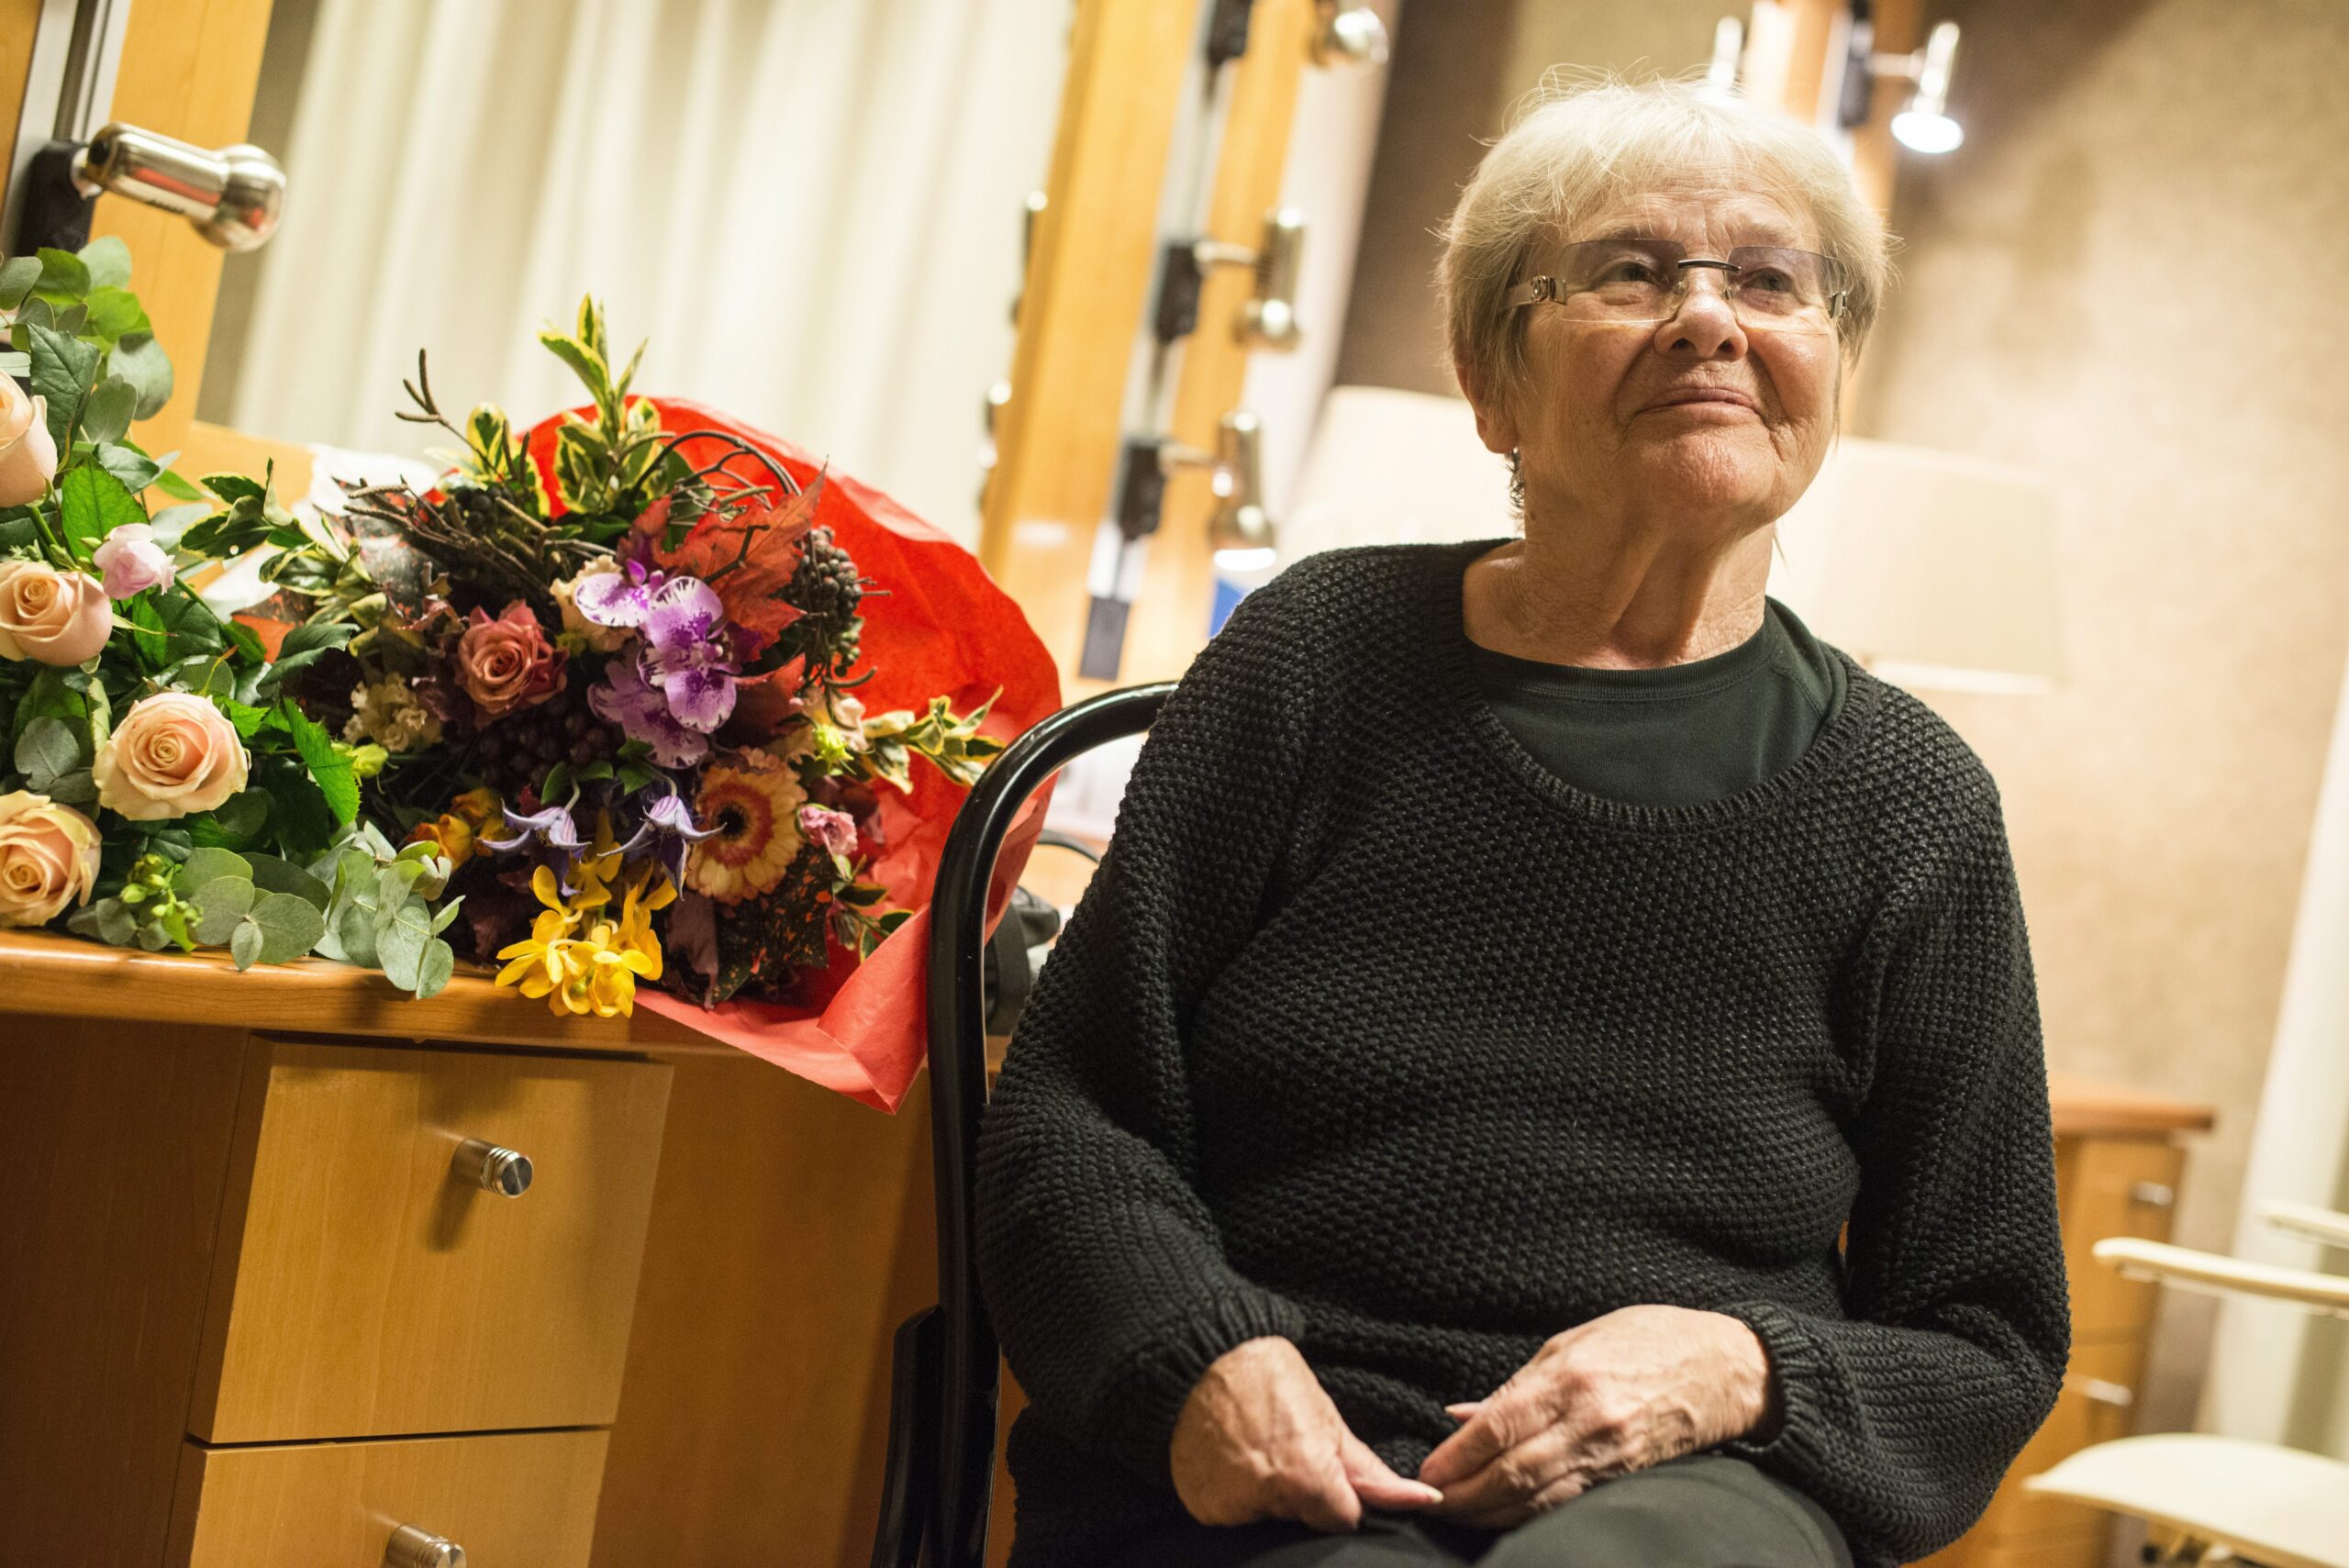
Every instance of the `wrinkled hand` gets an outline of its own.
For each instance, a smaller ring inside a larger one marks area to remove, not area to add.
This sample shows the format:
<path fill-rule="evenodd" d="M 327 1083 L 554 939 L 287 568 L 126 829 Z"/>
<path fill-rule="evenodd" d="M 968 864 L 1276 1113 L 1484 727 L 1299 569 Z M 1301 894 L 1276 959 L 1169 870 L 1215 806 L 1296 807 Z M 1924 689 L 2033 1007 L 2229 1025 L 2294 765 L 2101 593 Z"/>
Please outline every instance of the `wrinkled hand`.
<path fill-rule="evenodd" d="M 1421 1508 L 1442 1496 L 1432 1487 L 1398 1476 L 1350 1430 L 1296 1345 L 1286 1338 L 1265 1337 L 1245 1341 L 1215 1361 L 1186 1399 L 1173 1435 L 1170 1457 L 1177 1495 L 1193 1518 L 1208 1525 L 1238 1525 L 1262 1519 L 1295 1520 L 1325 1531 L 1352 1531 L 1358 1527 L 1364 1504 L 1391 1508 Z"/>
<path fill-rule="evenodd" d="M 1747 1325 L 1725 1315 L 1662 1305 L 1637 1305 L 1618 1309 L 1551 1338 L 1529 1362 L 1486 1398 L 1446 1407 L 1463 1423 L 1421 1464 L 1418 1477 L 1443 1493 L 1431 1513 L 1483 1528 L 1506 1529 L 1565 1502 L 1598 1482 L 1740 1437 L 1776 1419 L 1776 1389 L 1765 1351 Z"/>

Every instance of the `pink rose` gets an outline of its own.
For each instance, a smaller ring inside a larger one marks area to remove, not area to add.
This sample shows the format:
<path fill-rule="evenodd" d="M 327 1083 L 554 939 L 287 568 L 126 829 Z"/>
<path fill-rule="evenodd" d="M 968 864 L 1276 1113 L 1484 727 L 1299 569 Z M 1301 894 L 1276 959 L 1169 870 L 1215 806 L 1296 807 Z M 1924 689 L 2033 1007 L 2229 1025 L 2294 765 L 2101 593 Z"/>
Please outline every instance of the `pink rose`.
<path fill-rule="evenodd" d="M 838 854 L 852 854 L 857 847 L 857 831 L 854 819 L 849 814 L 819 806 L 807 805 L 798 811 L 798 827 L 803 840 L 821 845 L 827 851 Z"/>
<path fill-rule="evenodd" d="M 69 903 L 86 906 L 100 867 L 100 842 L 95 826 L 80 812 L 32 792 L 18 791 L 0 795 L 0 927 L 44 925 L 62 912 Z"/>
<path fill-rule="evenodd" d="M 46 424 L 46 398 L 28 395 L 13 378 L 0 375 L 0 507 L 26 505 L 40 498 L 46 492 L 57 468 L 58 455 L 53 439 Z"/>
<path fill-rule="evenodd" d="M 209 699 L 189 693 L 167 692 L 147 697 L 134 705 L 95 755 L 93 769 L 100 805 L 135 820 L 154 820 L 211 810 L 247 787 L 250 758 L 233 724 Z"/>
<path fill-rule="evenodd" d="M 170 555 L 153 541 L 150 524 L 128 523 L 116 526 L 92 554 L 93 562 L 101 571 L 107 597 L 120 601 L 150 588 L 170 585 L 176 573 Z"/>
<path fill-rule="evenodd" d="M 517 600 L 494 620 L 477 607 L 460 640 L 455 660 L 460 682 L 485 717 L 495 718 L 520 707 L 539 706 L 563 687 L 563 656 L 550 646 L 535 615 L 527 605 Z"/>
<path fill-rule="evenodd" d="M 0 657 L 14 661 L 28 659 L 54 666 L 73 666 L 92 658 L 104 647 L 112 630 L 111 606 L 99 581 L 79 573 L 61 573 L 41 562 L 0 561 Z"/>

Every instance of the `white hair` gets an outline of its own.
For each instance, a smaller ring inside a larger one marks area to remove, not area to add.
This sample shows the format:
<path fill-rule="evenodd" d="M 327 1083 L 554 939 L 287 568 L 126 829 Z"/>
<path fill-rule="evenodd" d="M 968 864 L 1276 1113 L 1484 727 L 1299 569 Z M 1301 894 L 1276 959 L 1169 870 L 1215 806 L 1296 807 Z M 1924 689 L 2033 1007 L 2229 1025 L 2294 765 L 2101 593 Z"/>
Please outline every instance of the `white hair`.
<path fill-rule="evenodd" d="M 1820 250 L 1842 268 L 1849 295 L 1836 326 L 1842 361 L 1855 361 L 1890 281 L 1892 239 L 1827 140 L 1793 117 L 1763 104 L 1707 91 L 1699 79 L 1662 77 L 1633 83 L 1615 74 L 1552 72 L 1519 108 L 1510 128 L 1489 149 L 1446 224 L 1439 279 L 1454 365 L 1480 398 L 1508 389 L 1522 375 L 1522 313 L 1503 304 L 1529 259 L 1546 244 L 1566 240 L 1602 210 L 1695 179 L 1720 188 L 1775 199 L 1815 228 Z"/>

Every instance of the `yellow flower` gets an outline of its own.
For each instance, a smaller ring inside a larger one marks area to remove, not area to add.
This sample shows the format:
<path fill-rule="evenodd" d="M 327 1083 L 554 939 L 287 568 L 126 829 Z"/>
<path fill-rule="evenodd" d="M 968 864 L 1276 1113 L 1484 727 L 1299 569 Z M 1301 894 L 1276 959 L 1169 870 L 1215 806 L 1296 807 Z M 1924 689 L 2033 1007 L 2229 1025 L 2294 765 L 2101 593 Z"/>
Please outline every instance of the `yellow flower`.
<path fill-rule="evenodd" d="M 609 909 L 609 883 L 596 880 L 565 900 L 552 869 L 541 866 L 533 875 L 532 889 L 544 907 L 535 919 L 530 937 L 501 950 L 498 956 L 509 961 L 496 977 L 499 984 L 518 984 L 525 996 L 546 998 L 556 1016 L 592 1014 L 598 1017 L 630 1017 L 637 978 L 658 979 L 662 972 L 662 956 L 651 915 L 674 900 L 677 891 L 652 862 L 629 869 L 621 882 L 621 912 L 618 920 L 595 912 Z M 599 832 L 599 840 L 610 838 L 607 822 Z"/>
<path fill-rule="evenodd" d="M 694 844 L 686 866 L 686 884 L 721 903 L 732 905 L 774 889 L 803 846 L 795 817 L 806 795 L 788 762 L 761 750 L 742 751 L 737 762 L 715 764 L 706 769 L 694 812 L 697 819 L 715 827 L 715 835 Z"/>

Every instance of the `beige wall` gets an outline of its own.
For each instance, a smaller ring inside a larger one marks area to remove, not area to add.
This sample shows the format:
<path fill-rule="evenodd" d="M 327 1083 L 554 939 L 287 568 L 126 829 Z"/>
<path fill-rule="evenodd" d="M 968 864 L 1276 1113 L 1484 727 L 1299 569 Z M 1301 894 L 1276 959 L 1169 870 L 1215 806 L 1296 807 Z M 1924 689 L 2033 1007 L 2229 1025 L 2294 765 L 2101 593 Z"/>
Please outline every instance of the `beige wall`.
<path fill-rule="evenodd" d="M 2051 1059 L 2060 1067 L 2203 1099 L 2219 1106 L 2220 1127 L 2193 1154 L 2178 1218 L 2181 1241 L 2225 1251 L 2269 1045 L 2349 629 L 2349 361 L 2329 317 L 2349 295 L 2349 9 L 2329 0 L 1968 1 L 1950 7 L 1967 37 L 1952 108 L 1970 132 L 1960 154 L 1905 161 L 1892 221 L 1909 244 L 1857 412 L 1859 433 L 2019 461 L 2054 478 L 2066 508 L 2059 551 L 2073 678 L 2057 695 L 2019 700 L 1929 693 L 2000 780 L 2037 955 Z M 2148 1426 L 2188 1426 L 2210 1321 L 2207 1300 L 2167 1292 L 2148 1381 Z"/>
<path fill-rule="evenodd" d="M 2349 6 L 2321 0 L 1955 0 L 1932 7 L 1965 28 L 1953 102 L 1968 143 L 1941 161 L 1903 155 L 1893 227 L 1908 244 L 1855 407 L 1855 433 L 1980 454 L 2038 468 L 2060 486 L 2065 512 L 2060 548 L 2071 682 L 2053 696 L 2014 699 L 1923 692 L 1982 754 L 2001 784 L 2034 946 L 2052 1064 L 2213 1103 L 2220 1129 L 2196 1148 L 2177 1220 L 2183 1242 L 2225 1250 L 2269 1044 L 2349 627 L 2349 357 L 2340 326 L 2349 284 Z M 1548 62 L 1697 64 L 1722 6 L 1524 2 L 1407 8 L 1339 379 L 1447 391 L 1426 284 L 1436 223 L 1512 97 Z M 2200 1298 L 2167 1293 L 2143 1407 L 2148 1428 L 2190 1426 L 2211 1310 Z M 1424 39 L 1452 50 L 1431 66 L 1413 54 Z M 1470 91 L 1468 68 L 1502 73 Z"/>

